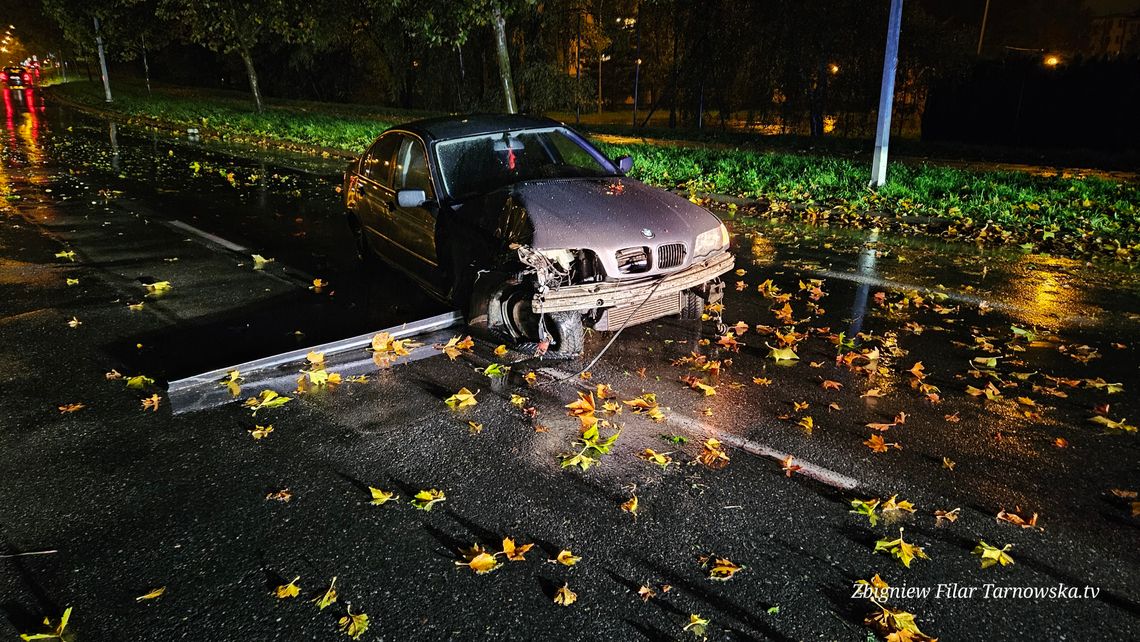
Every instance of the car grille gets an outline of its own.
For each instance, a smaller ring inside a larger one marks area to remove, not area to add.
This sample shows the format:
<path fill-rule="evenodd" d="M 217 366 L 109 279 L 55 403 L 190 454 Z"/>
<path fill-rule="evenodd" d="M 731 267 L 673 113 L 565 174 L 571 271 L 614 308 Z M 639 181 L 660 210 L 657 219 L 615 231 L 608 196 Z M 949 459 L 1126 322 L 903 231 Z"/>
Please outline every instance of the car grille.
<path fill-rule="evenodd" d="M 614 331 L 624 326 L 638 324 L 667 316 L 676 315 L 681 312 L 681 297 L 688 295 L 684 293 L 672 293 L 650 299 L 639 305 L 631 305 L 607 309 L 597 325 L 593 326 L 600 331 Z"/>
<path fill-rule="evenodd" d="M 658 269 L 665 269 L 677 267 L 682 264 L 685 256 L 685 245 L 680 243 L 659 246 L 657 252 L 657 265 Z"/>

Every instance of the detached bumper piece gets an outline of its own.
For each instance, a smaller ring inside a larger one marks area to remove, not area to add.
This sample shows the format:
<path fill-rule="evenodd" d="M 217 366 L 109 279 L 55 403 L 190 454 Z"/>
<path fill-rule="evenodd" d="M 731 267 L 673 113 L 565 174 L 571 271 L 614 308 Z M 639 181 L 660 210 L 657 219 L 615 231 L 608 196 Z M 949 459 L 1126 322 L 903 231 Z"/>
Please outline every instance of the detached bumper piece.
<path fill-rule="evenodd" d="M 723 296 L 723 283 L 709 283 L 734 268 L 734 257 L 728 252 L 694 264 L 683 271 L 658 278 L 652 278 L 634 282 L 608 282 L 564 287 L 535 294 L 532 300 L 532 308 L 535 313 L 573 311 L 585 312 L 603 310 L 602 314 L 594 324 L 595 329 L 604 331 L 617 329 L 623 325 L 632 325 L 667 316 L 691 312 L 697 299 L 714 303 Z M 653 297 L 646 301 L 651 292 Z"/>

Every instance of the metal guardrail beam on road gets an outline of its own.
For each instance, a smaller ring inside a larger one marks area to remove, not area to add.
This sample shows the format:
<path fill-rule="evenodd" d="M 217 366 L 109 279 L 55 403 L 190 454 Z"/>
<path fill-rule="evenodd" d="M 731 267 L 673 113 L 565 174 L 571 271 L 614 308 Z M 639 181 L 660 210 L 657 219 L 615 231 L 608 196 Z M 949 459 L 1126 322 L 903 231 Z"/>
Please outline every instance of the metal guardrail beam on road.
<path fill-rule="evenodd" d="M 256 392 L 265 388 L 274 389 L 286 384 L 291 389 L 298 375 L 298 369 L 305 363 L 309 351 L 323 353 L 327 363 L 338 366 L 338 370 L 350 375 L 357 365 L 372 364 L 371 359 L 364 356 L 363 350 L 370 345 L 374 336 L 381 332 L 386 332 L 396 339 L 419 337 L 448 329 L 463 323 L 463 315 L 456 310 L 417 321 L 344 339 L 282 353 L 209 371 L 170 382 L 168 386 L 168 396 L 174 413 L 179 414 L 218 406 L 234 400 L 225 386 L 219 383 L 236 369 L 244 380 L 243 386 Z M 415 360 L 440 353 L 429 346 L 415 351 L 401 361 Z M 336 357 L 359 352 L 359 358 L 345 360 Z"/>

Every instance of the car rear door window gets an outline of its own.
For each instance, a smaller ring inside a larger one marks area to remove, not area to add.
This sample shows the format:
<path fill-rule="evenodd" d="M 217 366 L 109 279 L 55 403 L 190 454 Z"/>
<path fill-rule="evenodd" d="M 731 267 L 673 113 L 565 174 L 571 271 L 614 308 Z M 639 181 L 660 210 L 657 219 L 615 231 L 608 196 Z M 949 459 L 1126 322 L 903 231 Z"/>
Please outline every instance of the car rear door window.
<path fill-rule="evenodd" d="M 361 172 L 364 176 L 385 186 L 391 187 L 392 170 L 395 153 L 401 141 L 402 137 L 396 134 L 383 135 L 372 147 L 362 161 Z"/>
<path fill-rule="evenodd" d="M 422 189 L 430 200 L 434 197 L 426 153 L 423 145 L 417 138 L 410 136 L 404 136 L 397 155 L 396 166 L 396 176 L 393 182 L 395 189 Z"/>

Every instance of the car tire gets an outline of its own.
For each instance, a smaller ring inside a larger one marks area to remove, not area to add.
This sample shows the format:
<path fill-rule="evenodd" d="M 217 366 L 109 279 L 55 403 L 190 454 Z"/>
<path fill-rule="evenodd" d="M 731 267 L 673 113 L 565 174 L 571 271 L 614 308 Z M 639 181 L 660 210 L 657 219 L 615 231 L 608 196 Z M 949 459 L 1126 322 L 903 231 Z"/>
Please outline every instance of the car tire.
<path fill-rule="evenodd" d="M 521 350 L 537 350 L 539 317 L 529 310 L 529 298 L 533 291 L 530 285 L 507 275 L 483 272 L 474 280 L 467 319 L 472 330 L 481 331 L 495 338 L 512 342 Z M 546 354 L 552 358 L 576 358 L 584 351 L 585 331 L 581 312 L 560 312 L 545 315 L 545 324 L 551 340 L 551 349 Z"/>
<path fill-rule="evenodd" d="M 687 320 L 700 319 L 704 310 L 704 299 L 696 293 L 691 291 L 684 292 L 685 300 L 681 310 L 680 318 Z"/>
<path fill-rule="evenodd" d="M 552 336 L 555 356 L 561 358 L 574 358 L 579 356 L 584 352 L 585 330 L 582 313 L 572 312 L 565 312 L 553 313 L 546 316 L 546 326 L 548 331 Z"/>

